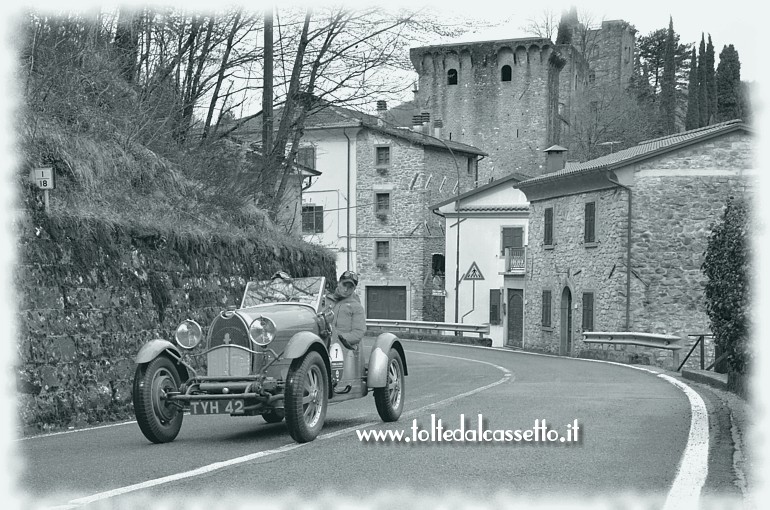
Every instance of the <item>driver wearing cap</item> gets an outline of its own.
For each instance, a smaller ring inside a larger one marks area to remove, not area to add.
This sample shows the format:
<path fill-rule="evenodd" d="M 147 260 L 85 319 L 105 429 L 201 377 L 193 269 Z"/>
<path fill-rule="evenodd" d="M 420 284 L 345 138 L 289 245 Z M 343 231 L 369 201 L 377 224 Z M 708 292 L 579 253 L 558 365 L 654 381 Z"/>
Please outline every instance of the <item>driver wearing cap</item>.
<path fill-rule="evenodd" d="M 326 296 L 330 307 L 334 313 L 333 332 L 342 345 L 348 349 L 355 350 L 365 334 L 366 326 L 364 310 L 359 298 L 355 293 L 358 282 L 358 275 L 351 271 L 345 271 L 340 276 L 337 287 L 333 293 Z"/>

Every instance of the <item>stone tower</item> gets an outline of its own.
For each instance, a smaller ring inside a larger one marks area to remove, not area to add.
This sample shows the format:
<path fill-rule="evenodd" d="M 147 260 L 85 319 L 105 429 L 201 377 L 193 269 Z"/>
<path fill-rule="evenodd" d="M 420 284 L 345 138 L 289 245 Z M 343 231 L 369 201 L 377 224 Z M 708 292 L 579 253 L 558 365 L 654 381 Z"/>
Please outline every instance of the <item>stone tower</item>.
<path fill-rule="evenodd" d="M 625 21 L 608 21 L 598 30 L 582 30 L 580 42 L 574 36 L 572 44 L 556 45 L 546 38 L 527 38 L 438 45 L 410 49 L 410 59 L 419 76 L 419 86 L 415 98 L 416 108 L 431 124 L 441 137 L 472 145 L 485 151 L 490 155 L 479 163 L 479 185 L 514 172 L 535 176 L 545 172 L 545 148 L 555 144 L 570 147 L 570 127 L 574 102 L 583 100 L 587 88 L 599 83 L 615 83 L 625 88 L 633 71 L 634 49 L 634 29 Z M 577 36 L 583 26 L 576 26 L 573 33 Z"/>

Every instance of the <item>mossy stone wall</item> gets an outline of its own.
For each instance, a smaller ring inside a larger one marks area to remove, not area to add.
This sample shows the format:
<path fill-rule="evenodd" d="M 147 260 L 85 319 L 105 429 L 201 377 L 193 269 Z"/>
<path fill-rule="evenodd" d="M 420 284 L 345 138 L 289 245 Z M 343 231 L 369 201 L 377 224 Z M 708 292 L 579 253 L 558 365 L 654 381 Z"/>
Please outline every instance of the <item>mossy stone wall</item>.
<path fill-rule="evenodd" d="M 135 368 L 134 357 L 143 343 L 155 338 L 171 339 L 177 324 L 189 317 L 206 327 L 221 309 L 239 304 L 247 280 L 267 278 L 280 268 L 295 276 L 322 275 L 335 282 L 336 272 L 334 255 L 325 249 L 288 237 L 278 241 L 217 236 L 172 235 L 133 227 L 120 226 L 93 219 L 51 218 L 42 214 L 23 212 L 17 223 L 17 265 L 15 269 L 17 348 L 16 370 L 20 424 L 24 435 L 133 418 L 131 387 Z"/>

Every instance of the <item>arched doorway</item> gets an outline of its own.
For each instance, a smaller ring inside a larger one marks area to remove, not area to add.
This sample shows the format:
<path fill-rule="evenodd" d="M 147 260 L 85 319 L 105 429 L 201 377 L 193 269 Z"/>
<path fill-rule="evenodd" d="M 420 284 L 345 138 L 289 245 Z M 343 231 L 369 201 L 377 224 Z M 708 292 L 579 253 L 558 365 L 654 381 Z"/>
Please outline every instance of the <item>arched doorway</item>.
<path fill-rule="evenodd" d="M 565 286 L 561 298 L 560 330 L 561 329 L 560 355 L 568 355 L 571 353 L 572 343 L 572 298 L 570 288 Z"/>

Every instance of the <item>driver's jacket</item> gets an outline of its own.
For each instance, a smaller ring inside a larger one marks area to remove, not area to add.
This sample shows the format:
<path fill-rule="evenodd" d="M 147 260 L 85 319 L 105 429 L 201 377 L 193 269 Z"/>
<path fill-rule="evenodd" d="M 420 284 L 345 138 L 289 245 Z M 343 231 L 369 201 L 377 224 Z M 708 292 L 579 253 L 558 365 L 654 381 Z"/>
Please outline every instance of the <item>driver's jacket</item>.
<path fill-rule="evenodd" d="M 359 343 L 365 334 L 366 326 L 364 311 L 359 298 L 355 293 L 346 298 L 342 298 L 334 293 L 326 295 L 327 305 L 334 313 L 333 331 L 335 335 L 341 335 L 349 345 L 355 346 Z"/>

